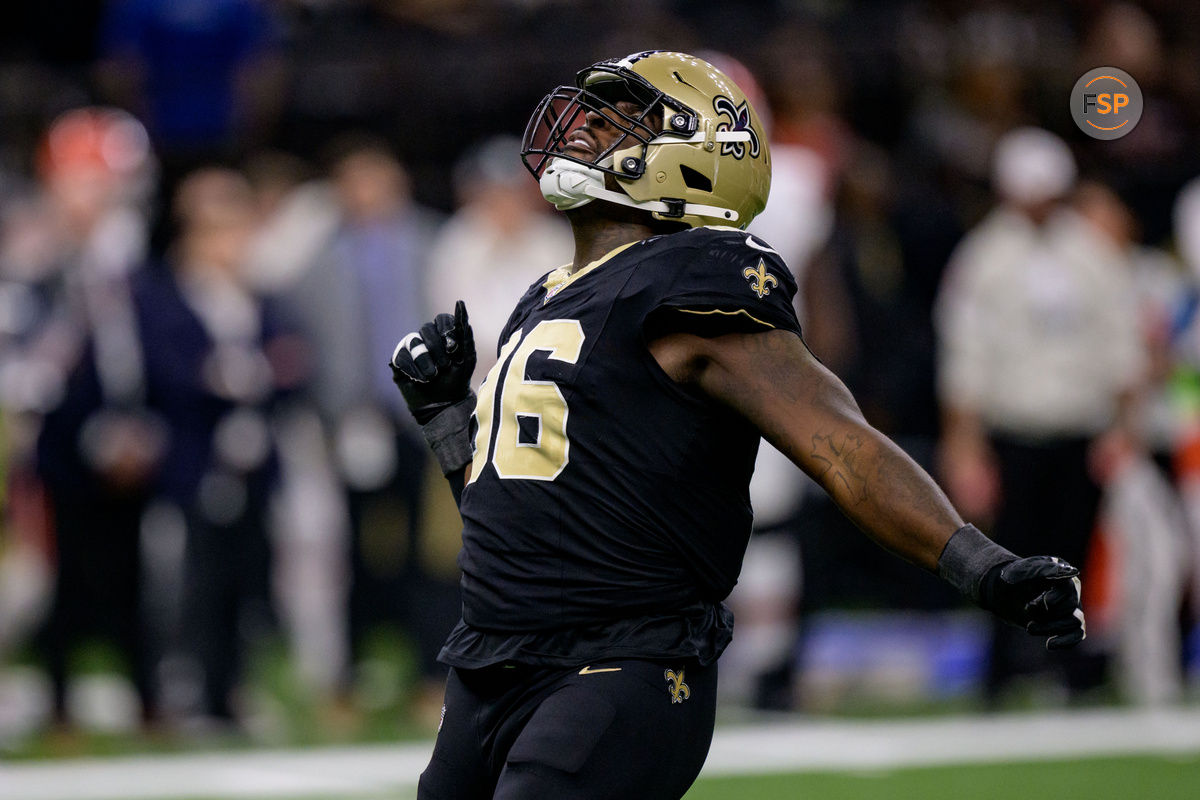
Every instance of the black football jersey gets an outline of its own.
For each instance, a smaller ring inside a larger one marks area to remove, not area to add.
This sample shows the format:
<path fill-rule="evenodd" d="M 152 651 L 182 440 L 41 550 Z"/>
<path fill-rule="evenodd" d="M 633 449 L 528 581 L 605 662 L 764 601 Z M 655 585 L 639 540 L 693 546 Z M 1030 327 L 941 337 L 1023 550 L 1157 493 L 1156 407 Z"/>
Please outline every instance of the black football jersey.
<path fill-rule="evenodd" d="M 728 640 L 731 617 L 721 604 L 736 582 L 753 521 L 748 489 L 759 442 L 758 431 L 734 413 L 666 376 L 648 349 L 647 329 L 670 317 L 671 328 L 707 332 L 780 329 L 801 332 L 793 307 L 795 280 L 776 252 L 742 230 L 698 228 L 633 243 L 572 274 L 561 268 L 536 281 L 519 302 L 501 336 L 498 361 L 479 390 L 472 474 L 461 495 L 463 622 L 452 635 L 441 657 L 453 666 L 472 667 L 509 660 L 543 663 L 576 663 L 600 657 L 696 656 L 713 660 Z"/>

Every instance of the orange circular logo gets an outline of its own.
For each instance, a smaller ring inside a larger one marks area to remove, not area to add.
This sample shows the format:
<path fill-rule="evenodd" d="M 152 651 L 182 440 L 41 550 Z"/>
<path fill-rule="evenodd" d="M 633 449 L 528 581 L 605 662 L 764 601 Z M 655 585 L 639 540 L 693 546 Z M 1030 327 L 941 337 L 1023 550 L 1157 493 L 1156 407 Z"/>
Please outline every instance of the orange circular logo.
<path fill-rule="evenodd" d="M 1137 82 L 1125 71 L 1112 67 L 1098 67 L 1087 72 L 1077 81 L 1071 93 L 1071 114 L 1076 124 L 1083 132 L 1096 139 L 1113 140 L 1128 134 L 1137 124 L 1141 117 L 1143 109 L 1143 96 Z"/>

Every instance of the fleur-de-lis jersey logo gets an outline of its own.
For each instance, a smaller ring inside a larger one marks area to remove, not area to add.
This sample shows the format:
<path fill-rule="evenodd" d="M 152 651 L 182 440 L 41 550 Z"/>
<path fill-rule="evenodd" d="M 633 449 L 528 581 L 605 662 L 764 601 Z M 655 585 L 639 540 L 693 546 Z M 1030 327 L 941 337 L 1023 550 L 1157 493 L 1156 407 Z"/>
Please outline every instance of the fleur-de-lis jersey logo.
<path fill-rule="evenodd" d="M 735 106 L 731 99 L 719 94 L 713 101 L 714 110 L 723 117 L 728 117 L 728 121 L 720 121 L 716 127 L 717 132 L 728 131 L 746 131 L 749 135 L 749 153 L 752 158 L 757 158 L 760 151 L 760 145 L 758 135 L 751 125 L 750 111 L 747 100 Z M 721 155 L 730 155 L 739 160 L 746 156 L 747 142 L 723 142 L 721 146 Z"/>
<path fill-rule="evenodd" d="M 677 674 L 674 670 L 668 669 L 664 671 L 664 679 L 668 681 L 669 685 L 669 691 L 672 704 L 681 703 L 690 697 L 690 689 L 684 681 L 685 670 L 681 669 Z"/>
<path fill-rule="evenodd" d="M 747 267 L 743 272 L 743 276 L 750 280 L 750 289 L 755 292 L 760 299 L 769 294 L 773 286 L 778 286 L 779 282 L 776 276 L 767 272 L 765 263 L 761 258 L 756 267 Z"/>

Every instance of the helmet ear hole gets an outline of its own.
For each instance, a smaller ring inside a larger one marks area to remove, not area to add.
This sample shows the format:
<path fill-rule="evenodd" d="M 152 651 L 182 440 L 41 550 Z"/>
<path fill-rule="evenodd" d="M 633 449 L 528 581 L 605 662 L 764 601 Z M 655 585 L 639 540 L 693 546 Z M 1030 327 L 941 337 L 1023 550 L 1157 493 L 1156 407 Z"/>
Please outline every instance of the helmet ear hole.
<path fill-rule="evenodd" d="M 686 165 L 680 165 L 681 176 L 686 186 L 691 189 L 711 193 L 713 187 L 711 179 L 693 168 Z"/>

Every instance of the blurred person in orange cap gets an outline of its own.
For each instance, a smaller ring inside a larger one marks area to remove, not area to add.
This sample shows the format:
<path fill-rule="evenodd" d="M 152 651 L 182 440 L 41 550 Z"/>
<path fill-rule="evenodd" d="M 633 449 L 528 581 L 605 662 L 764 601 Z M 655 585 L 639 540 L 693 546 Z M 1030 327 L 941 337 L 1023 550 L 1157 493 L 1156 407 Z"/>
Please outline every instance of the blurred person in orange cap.
<path fill-rule="evenodd" d="M 142 261 L 146 241 L 143 203 L 155 169 L 146 131 L 135 117 L 113 108 L 85 107 L 68 111 L 50 123 L 33 155 L 34 181 L 16 188 L 0 212 L 0 403 L 7 430 L 4 457 L 8 463 L 7 522 L 5 558 L 0 570 L 10 577 L 0 579 L 0 650 L 21 640 L 41 616 L 51 577 L 48 520 L 40 487 L 33 473 L 31 452 L 42 414 L 51 409 L 62 392 L 66 374 L 77 357 L 81 337 L 90 324 L 86 298 L 120 305 L 120 290 L 114 286 L 95 292 L 111 280 L 117 285 L 129 267 Z"/>
<path fill-rule="evenodd" d="M 0 295 L 4 296 L 0 361 L 0 400 L 15 425 L 9 456 L 13 461 L 13 503 L 19 522 L 34 520 L 44 490 L 55 582 L 42 642 L 53 684 L 53 717 L 62 724 L 70 719 L 67 670 L 73 650 L 88 633 L 111 637 L 125 658 L 140 700 L 142 718 L 148 721 L 157 717 L 157 696 L 144 629 L 138 532 L 153 468 L 160 454 L 162 439 L 157 421 L 144 412 L 145 380 L 142 350 L 130 293 L 130 276 L 145 258 L 147 220 L 145 205 L 155 170 L 146 130 L 136 118 L 115 108 L 88 107 L 65 112 L 49 128 L 36 156 L 39 190 L 9 216 L 0 248 Z"/>

